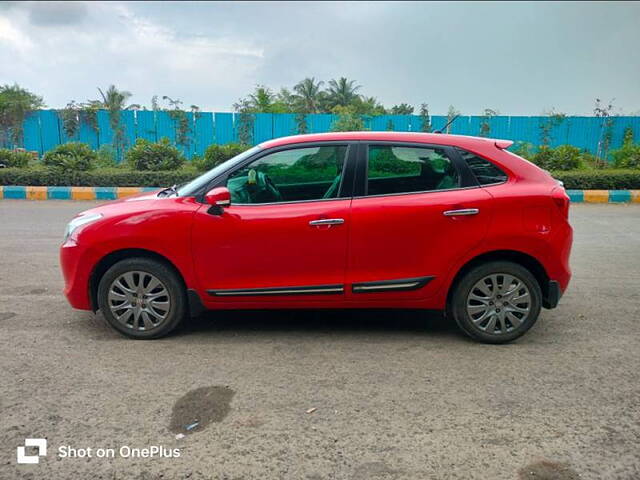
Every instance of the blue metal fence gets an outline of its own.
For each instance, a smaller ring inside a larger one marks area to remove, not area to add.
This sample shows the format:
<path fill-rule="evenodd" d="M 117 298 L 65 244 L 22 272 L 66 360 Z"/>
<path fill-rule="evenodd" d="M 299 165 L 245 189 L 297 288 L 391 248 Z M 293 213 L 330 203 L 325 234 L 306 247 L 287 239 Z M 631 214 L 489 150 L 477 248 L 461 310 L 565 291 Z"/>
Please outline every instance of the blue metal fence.
<path fill-rule="evenodd" d="M 24 121 L 23 145 L 3 144 L 3 148 L 19 146 L 42 154 L 59 144 L 69 141 L 85 142 L 95 149 L 106 144 L 112 145 L 114 138 L 108 111 L 98 111 L 97 116 L 97 130 L 81 115 L 79 126 L 73 137 L 68 137 L 63 127 L 63 122 L 57 110 L 42 110 L 28 114 Z M 188 158 L 202 154 L 210 144 L 225 144 L 239 141 L 242 118 L 238 113 L 201 112 L 196 114 L 187 113 L 188 127 L 185 145 L 177 145 Z M 129 148 L 138 137 L 154 141 L 167 136 L 174 144 L 178 135 L 176 121 L 166 111 L 121 111 L 120 124 L 123 130 L 125 148 Z M 552 128 L 550 134 L 551 146 L 570 144 L 593 153 L 597 150 L 603 131 L 603 118 L 571 116 Z M 495 116 L 490 119 L 489 137 L 525 142 L 537 145 L 541 143 L 541 125 L 549 118 L 536 116 Z M 266 140 L 299 133 L 298 119 L 295 114 L 275 114 L 261 113 L 250 116 L 250 143 L 259 143 Z M 363 117 L 366 128 L 373 130 L 387 130 L 415 132 L 421 131 L 421 117 L 414 115 L 383 115 L 372 117 Z M 611 149 L 621 145 L 625 128 L 632 127 L 636 139 L 640 138 L 640 117 L 612 117 L 611 135 Z M 453 122 L 450 133 L 465 135 L 479 135 L 483 118 L 478 116 L 461 116 Z M 333 123 L 338 117 L 332 114 L 310 114 L 305 116 L 307 133 L 318 133 L 330 131 Z M 447 120 L 447 116 L 431 116 L 431 122 L 434 129 L 442 128 Z"/>

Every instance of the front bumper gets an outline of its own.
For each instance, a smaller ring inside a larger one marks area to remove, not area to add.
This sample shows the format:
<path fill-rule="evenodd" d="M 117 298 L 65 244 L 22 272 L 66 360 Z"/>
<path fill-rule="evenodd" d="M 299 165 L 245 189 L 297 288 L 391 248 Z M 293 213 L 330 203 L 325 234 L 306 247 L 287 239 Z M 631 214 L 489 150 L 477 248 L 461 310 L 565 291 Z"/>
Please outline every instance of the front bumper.
<path fill-rule="evenodd" d="M 63 292 L 73 308 L 83 310 L 92 310 L 89 291 L 89 283 L 91 271 L 95 261 L 89 250 L 77 244 L 73 240 L 69 240 L 60 247 L 60 262 L 65 284 Z"/>

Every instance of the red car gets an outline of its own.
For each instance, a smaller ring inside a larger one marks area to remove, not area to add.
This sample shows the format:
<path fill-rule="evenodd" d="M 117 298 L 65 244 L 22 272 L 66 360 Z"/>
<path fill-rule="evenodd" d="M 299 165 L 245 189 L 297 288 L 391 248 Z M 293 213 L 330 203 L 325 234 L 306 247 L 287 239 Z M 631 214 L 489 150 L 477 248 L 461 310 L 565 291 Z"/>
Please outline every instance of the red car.
<path fill-rule="evenodd" d="M 67 298 L 74 308 L 101 312 L 110 324 L 121 333 L 140 340 L 168 335 L 187 315 L 196 315 L 205 309 L 400 308 L 445 310 L 468 336 L 487 343 L 503 343 L 523 335 L 537 320 L 541 307 L 555 308 L 569 282 L 572 229 L 568 222 L 569 199 L 562 185 L 545 171 L 506 150 L 511 141 L 438 134 L 385 132 L 355 132 L 303 135 L 267 141 L 218 166 L 185 185 L 112 202 L 83 212 L 69 223 L 60 254 Z"/>

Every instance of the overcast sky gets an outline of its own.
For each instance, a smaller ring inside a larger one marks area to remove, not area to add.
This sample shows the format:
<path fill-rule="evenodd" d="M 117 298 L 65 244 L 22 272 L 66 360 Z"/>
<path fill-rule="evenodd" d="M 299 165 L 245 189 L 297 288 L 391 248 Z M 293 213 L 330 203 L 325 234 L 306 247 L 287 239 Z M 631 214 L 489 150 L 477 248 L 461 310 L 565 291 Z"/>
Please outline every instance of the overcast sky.
<path fill-rule="evenodd" d="M 404 102 L 412 104 L 428 103 L 432 114 L 445 114 L 450 103 L 465 114 L 478 114 L 487 107 L 512 115 L 536 115 L 551 108 L 570 114 L 591 114 L 595 97 L 611 100 L 625 113 L 640 113 L 640 3 L 636 2 L 477 2 L 373 3 L 308 2 L 254 3 L 154 2 L 126 3 L 0 2 L 0 84 L 15 82 L 43 96 L 48 107 L 61 108 L 71 99 L 82 101 L 98 97 L 96 88 L 111 85 L 133 92 L 132 102 L 149 105 L 153 94 L 170 96 L 211 111 L 230 111 L 232 104 L 258 84 L 291 87 L 306 75 L 325 80 L 346 75 L 363 86 L 362 93 L 375 96 L 386 106 Z"/>

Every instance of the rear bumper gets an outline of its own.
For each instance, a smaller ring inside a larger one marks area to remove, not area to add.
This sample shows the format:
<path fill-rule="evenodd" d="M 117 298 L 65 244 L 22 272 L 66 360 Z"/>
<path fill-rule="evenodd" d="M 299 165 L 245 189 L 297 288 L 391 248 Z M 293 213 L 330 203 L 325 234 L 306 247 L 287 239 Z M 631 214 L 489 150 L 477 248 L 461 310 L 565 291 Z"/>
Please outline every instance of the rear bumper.
<path fill-rule="evenodd" d="M 547 284 L 543 290 L 543 295 L 542 304 L 544 308 L 551 309 L 555 308 L 558 304 L 563 292 L 560 286 L 560 283 L 554 280 L 550 280 Z"/>

